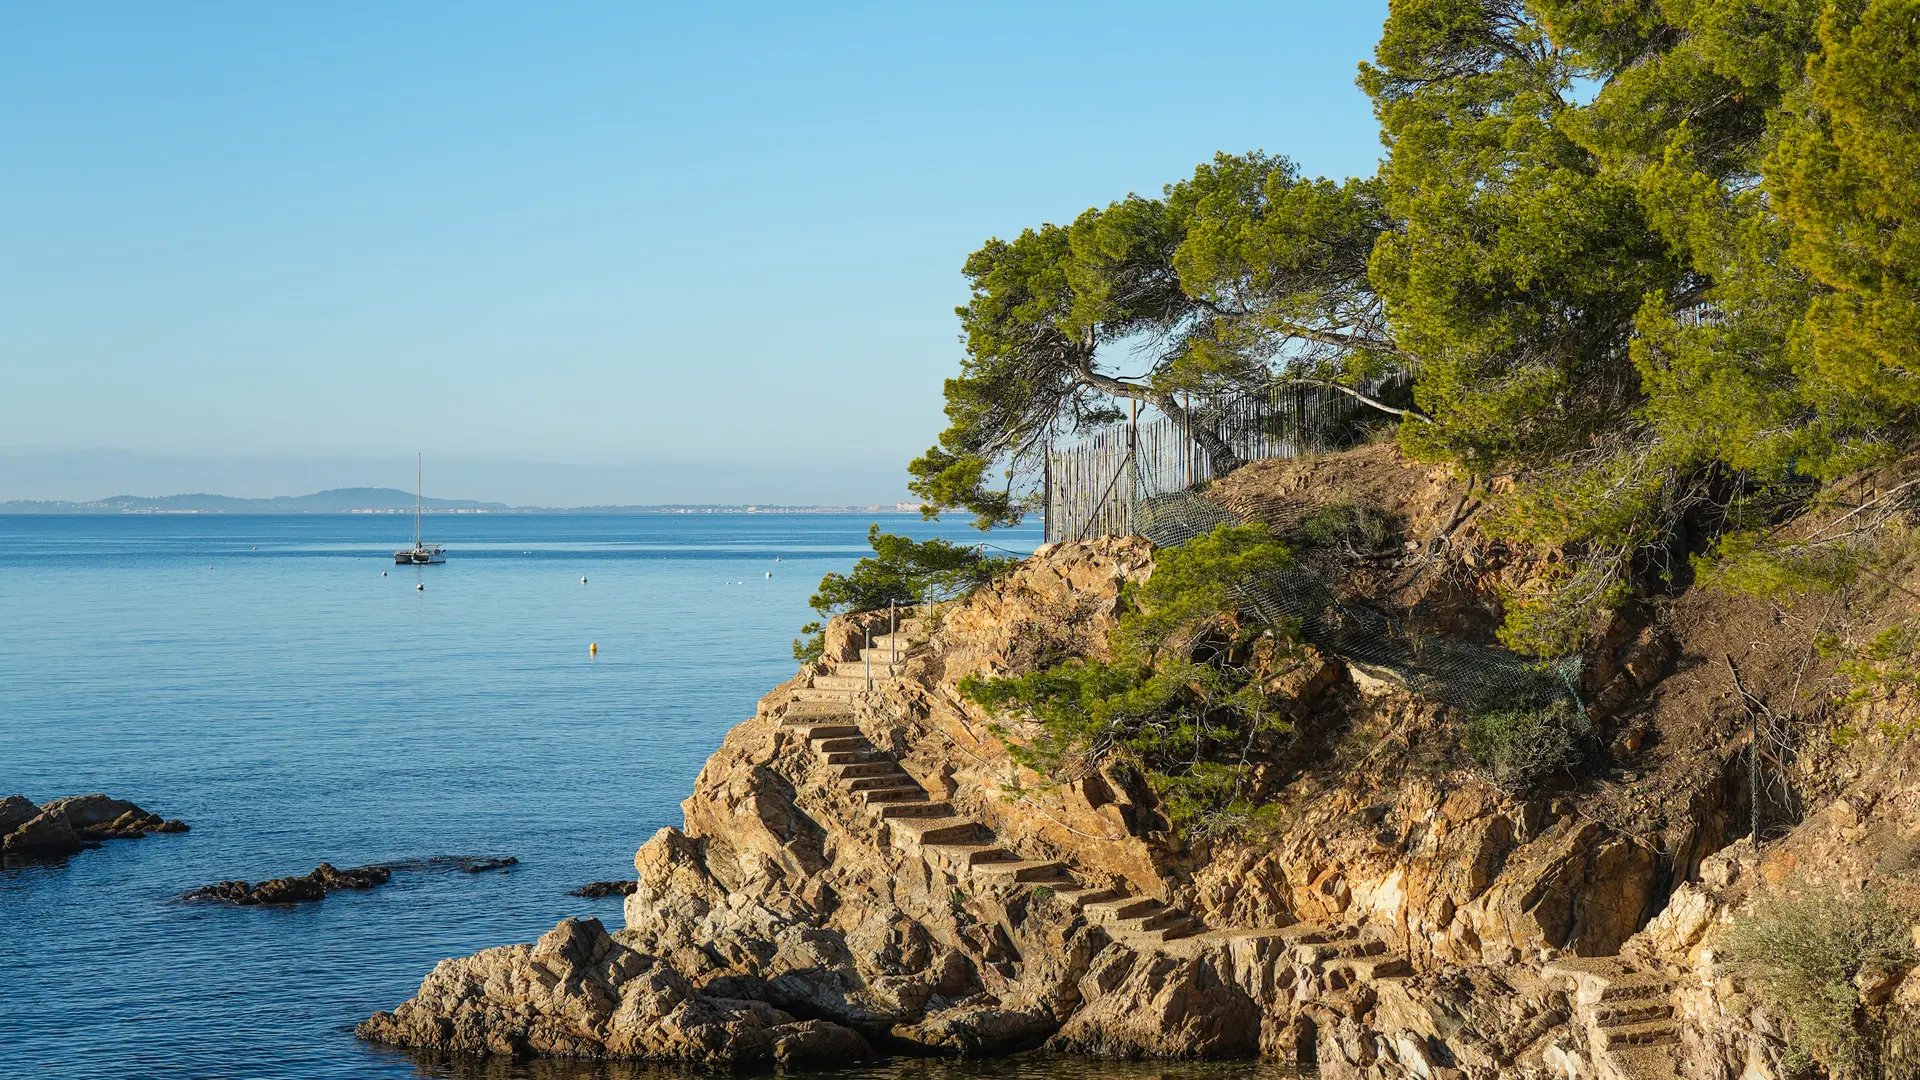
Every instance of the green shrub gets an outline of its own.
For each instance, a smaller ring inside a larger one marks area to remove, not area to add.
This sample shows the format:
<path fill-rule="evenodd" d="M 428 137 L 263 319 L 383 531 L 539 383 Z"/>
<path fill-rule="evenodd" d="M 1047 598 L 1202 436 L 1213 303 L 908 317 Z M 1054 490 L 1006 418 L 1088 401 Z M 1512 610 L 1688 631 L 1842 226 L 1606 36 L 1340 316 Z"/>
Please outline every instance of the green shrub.
<path fill-rule="evenodd" d="M 808 603 L 824 619 L 838 614 L 884 609 L 891 604 L 912 605 L 962 598 L 1017 566 L 1014 559 L 989 556 L 975 546 L 954 544 L 938 539 L 916 542 L 907 537 L 882 533 L 876 523 L 869 528 L 868 542 L 875 555 L 859 560 L 849 574 L 827 573 Z M 807 663 L 820 658 L 824 649 L 823 622 L 815 621 L 800 628 L 804 637 L 793 642 L 795 658 Z"/>
<path fill-rule="evenodd" d="M 1584 717 L 1574 703 L 1565 697 L 1526 707 L 1481 712 L 1470 719 L 1466 731 L 1466 749 L 1484 777 L 1507 791 L 1521 791 L 1531 788 L 1552 773 L 1572 768 L 1582 757 L 1582 743 L 1590 731 Z"/>
<path fill-rule="evenodd" d="M 1846 686 L 1837 703 L 1850 708 L 1875 703 L 1904 703 L 1908 719 L 1881 720 L 1876 726 L 1883 735 L 1897 741 L 1920 731 L 1920 719 L 1911 718 L 1915 700 L 1920 697 L 1920 627 L 1904 624 L 1885 629 L 1864 645 L 1850 645 L 1829 634 L 1815 640 L 1823 656 L 1839 658 L 1835 670 Z M 1832 735 L 1842 746 L 1864 733 L 1860 725 L 1850 722 L 1838 725 Z"/>
<path fill-rule="evenodd" d="M 1156 552 L 1154 573 L 1145 584 L 1124 594 L 1122 613 L 1110 637 L 1111 658 L 1105 661 L 1073 660 L 1021 676 L 963 680 L 961 691 L 996 713 L 1023 712 L 1038 721 L 1038 731 L 1023 742 L 1002 734 L 1014 759 L 1054 781 L 1069 781 L 1090 774 L 1113 758 L 1137 767 L 1158 796 L 1172 826 L 1190 836 L 1216 835 L 1258 821 L 1264 811 L 1251 764 L 1267 737 L 1289 730 L 1288 722 L 1269 707 L 1254 657 L 1285 659 L 1297 650 L 1291 626 L 1268 627 L 1245 618 L 1236 598 L 1292 567 L 1290 551 L 1263 526 L 1224 526 L 1185 545 Z"/>
<path fill-rule="evenodd" d="M 1342 502 L 1322 507 L 1288 532 L 1287 540 L 1302 553 L 1323 551 L 1351 556 L 1370 556 L 1390 549 L 1400 537 L 1401 522 L 1384 510 L 1364 503 Z"/>
<path fill-rule="evenodd" d="M 1750 912 L 1737 918 L 1722 940 L 1723 954 L 1737 974 L 1750 981 L 1790 1030 L 1789 1053 L 1794 1065 L 1818 1064 L 1835 1080 L 1888 1076 L 1893 1054 L 1905 1055 L 1907 1017 L 1892 1015 L 1885 1005 L 1863 1000 L 1857 977 L 1882 972 L 1894 975 L 1919 961 L 1909 927 L 1917 913 L 1898 907 L 1879 891 L 1850 892 L 1821 887 L 1792 896 L 1764 896 Z"/>

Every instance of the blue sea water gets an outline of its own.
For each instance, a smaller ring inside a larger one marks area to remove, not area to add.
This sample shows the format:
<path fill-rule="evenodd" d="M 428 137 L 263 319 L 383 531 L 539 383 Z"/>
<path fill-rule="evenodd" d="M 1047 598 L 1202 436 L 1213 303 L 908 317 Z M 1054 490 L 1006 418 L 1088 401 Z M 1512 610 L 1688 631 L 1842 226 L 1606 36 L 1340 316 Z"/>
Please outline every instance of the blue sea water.
<path fill-rule="evenodd" d="M 394 516 L 0 516 L 0 791 L 37 801 L 99 790 L 193 825 L 190 833 L 111 842 L 61 863 L 0 869 L 0 1074 L 41 1077 L 377 1077 L 441 1074 L 352 1038 L 355 1021 L 404 1000 L 438 959 L 534 938 L 566 915 L 596 915 L 619 926 L 620 902 L 566 896 L 586 881 L 631 877 L 633 850 L 659 827 L 675 824 L 699 766 L 761 695 L 794 671 L 789 644 L 823 572 L 847 569 L 862 552 L 870 515 L 429 516 L 427 536 L 452 550 L 444 566 L 395 568 L 390 552 L 411 541 L 411 520 Z M 397 873 L 389 886 L 286 909 L 240 909 L 176 899 L 203 883 L 448 854 L 518 856 L 510 873 Z M 899 516 L 881 519 L 889 531 L 977 539 L 970 529 Z M 1038 537 L 1019 530 L 994 542 L 1029 550 Z"/>
<path fill-rule="evenodd" d="M 722 735 L 795 667 L 788 647 L 820 576 L 860 557 L 871 515 L 430 516 L 427 537 L 452 549 L 444 566 L 394 568 L 390 552 L 410 541 L 410 521 L 398 516 L 191 516 L 0 517 L 0 790 L 37 801 L 100 790 L 193 825 L 190 833 L 111 842 L 58 863 L 0 867 L 0 1079 L 485 1077 L 489 1080 L 663 1080 L 683 1072 L 627 1066 L 425 1060 L 355 1040 L 354 1022 L 406 999 L 437 960 L 536 937 L 564 916 L 597 916 L 617 928 L 622 901 L 568 897 L 586 881 L 630 877 L 632 852 L 659 827 L 681 823 L 679 802 Z M 388 886 L 280 910 L 179 902 L 181 893 L 204 884 L 438 855 L 515 855 L 509 873 L 398 873 Z M 1032 1057 L 997 1063 L 896 1062 L 851 1071 L 853 1080 L 1250 1080 L 1292 1074 L 1270 1066 L 1135 1066 Z M 970 528 L 881 517 L 888 531 L 978 540 Z M 994 535 L 993 542 L 1024 552 L 1039 541 L 1033 528 Z"/>

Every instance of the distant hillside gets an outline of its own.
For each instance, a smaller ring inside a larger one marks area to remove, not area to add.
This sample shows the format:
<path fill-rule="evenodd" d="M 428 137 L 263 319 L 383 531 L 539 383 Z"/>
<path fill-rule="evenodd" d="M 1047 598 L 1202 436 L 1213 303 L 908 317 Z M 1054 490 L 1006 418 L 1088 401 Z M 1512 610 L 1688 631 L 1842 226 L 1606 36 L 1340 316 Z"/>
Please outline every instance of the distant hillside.
<path fill-rule="evenodd" d="M 42 514 L 217 513 L 231 514 L 384 513 L 412 511 L 415 497 L 395 488 L 335 488 L 308 495 L 265 498 L 241 498 L 208 494 L 185 494 L 160 497 L 116 496 L 93 501 L 23 500 L 0 502 L 0 515 Z M 682 503 L 564 508 L 513 506 L 504 503 L 425 498 L 420 505 L 429 513 L 491 512 L 498 513 L 597 514 L 607 515 L 653 513 L 919 513 L 918 503 L 833 505 L 727 504 L 686 504 Z"/>
<path fill-rule="evenodd" d="M 93 501 L 16 501 L 0 503 L 0 514 L 175 513 L 287 514 L 298 513 L 393 512 L 413 509 L 415 497 L 401 490 L 388 488 L 341 488 L 300 496 L 282 496 L 270 498 L 241 498 L 208 494 L 186 494 L 157 497 L 116 496 Z M 424 509 L 435 511 L 508 511 L 514 509 L 505 504 L 428 498 L 420 502 Z"/>

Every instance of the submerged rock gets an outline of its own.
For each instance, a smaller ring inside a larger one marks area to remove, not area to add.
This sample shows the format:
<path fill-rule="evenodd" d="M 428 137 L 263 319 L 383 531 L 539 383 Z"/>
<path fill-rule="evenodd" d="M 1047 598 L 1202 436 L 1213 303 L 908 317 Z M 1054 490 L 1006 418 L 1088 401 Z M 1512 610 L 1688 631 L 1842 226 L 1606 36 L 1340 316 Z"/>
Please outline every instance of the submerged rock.
<path fill-rule="evenodd" d="M 242 880 L 225 881 L 190 891 L 181 898 L 188 900 L 219 900 L 242 906 L 288 904 L 320 900 L 328 892 L 345 889 L 356 890 L 369 889 L 389 881 L 392 873 L 383 866 L 369 866 L 339 870 L 324 861 L 309 875 L 271 879 L 255 884 Z"/>
<path fill-rule="evenodd" d="M 0 850 L 11 856 L 47 858 L 73 854 L 101 840 L 142 837 L 151 832 L 185 832 L 189 828 L 184 822 L 164 819 L 129 802 L 96 793 L 59 799 L 37 806 L 23 796 L 13 794 L 0 801 Z"/>
<path fill-rule="evenodd" d="M 244 880 L 225 881 L 193 890 L 183 895 L 182 900 L 218 900 L 242 906 L 289 904 L 321 900 L 327 892 L 368 889 L 387 883 L 395 872 L 457 871 L 467 873 L 506 869 L 519 864 L 516 857 L 437 856 L 432 858 L 371 865 L 341 870 L 323 862 L 308 875 L 276 878 L 254 884 Z"/>
<path fill-rule="evenodd" d="M 627 880 L 599 881 L 589 883 L 569 892 L 570 896 L 599 899 L 614 896 L 628 896 L 633 894 L 638 886 L 637 881 Z"/>

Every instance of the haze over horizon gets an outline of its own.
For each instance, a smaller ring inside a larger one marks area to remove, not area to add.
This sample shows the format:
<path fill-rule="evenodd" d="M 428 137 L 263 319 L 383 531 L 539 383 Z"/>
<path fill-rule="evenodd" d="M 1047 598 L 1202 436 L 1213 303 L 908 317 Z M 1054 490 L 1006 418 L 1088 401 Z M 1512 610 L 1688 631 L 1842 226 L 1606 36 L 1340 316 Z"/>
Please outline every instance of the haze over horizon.
<path fill-rule="evenodd" d="M 189 492 L 275 496 L 349 485 L 410 486 L 413 451 L 427 450 L 430 492 L 508 502 L 890 501 L 904 495 L 905 467 L 943 428 L 941 385 L 962 359 L 953 309 L 967 297 L 960 264 L 985 241 L 1183 178 L 1218 150 L 1291 154 L 1309 174 L 1372 174 L 1380 151 L 1376 124 L 1353 76 L 1378 35 L 1385 2 L 1355 5 L 1213 4 L 1206 17 L 1173 19 L 1149 4 L 806 9 L 774 4 L 658 9 L 603 4 L 532 10 L 497 4 L 306 8 L 194 3 L 153 7 L 7 6 L 0 13 L 0 401 L 0 500 Z M 1206 56 L 1168 75 L 1170 56 Z"/>
<path fill-rule="evenodd" d="M 699 504 L 857 505 L 890 504 L 912 498 L 904 488 L 905 469 L 863 471 L 837 467 L 719 465 L 681 462 L 627 463 L 577 463 L 436 458 L 428 459 L 424 484 L 427 497 L 522 506 L 557 507 Z M 414 489 L 414 458 L 354 459 L 209 457 L 150 455 L 111 449 L 52 451 L 27 448 L 0 448 L 0 502 L 39 501 L 91 502 L 121 496 L 149 498 L 201 494 L 257 499 L 304 495 L 343 488 Z"/>

